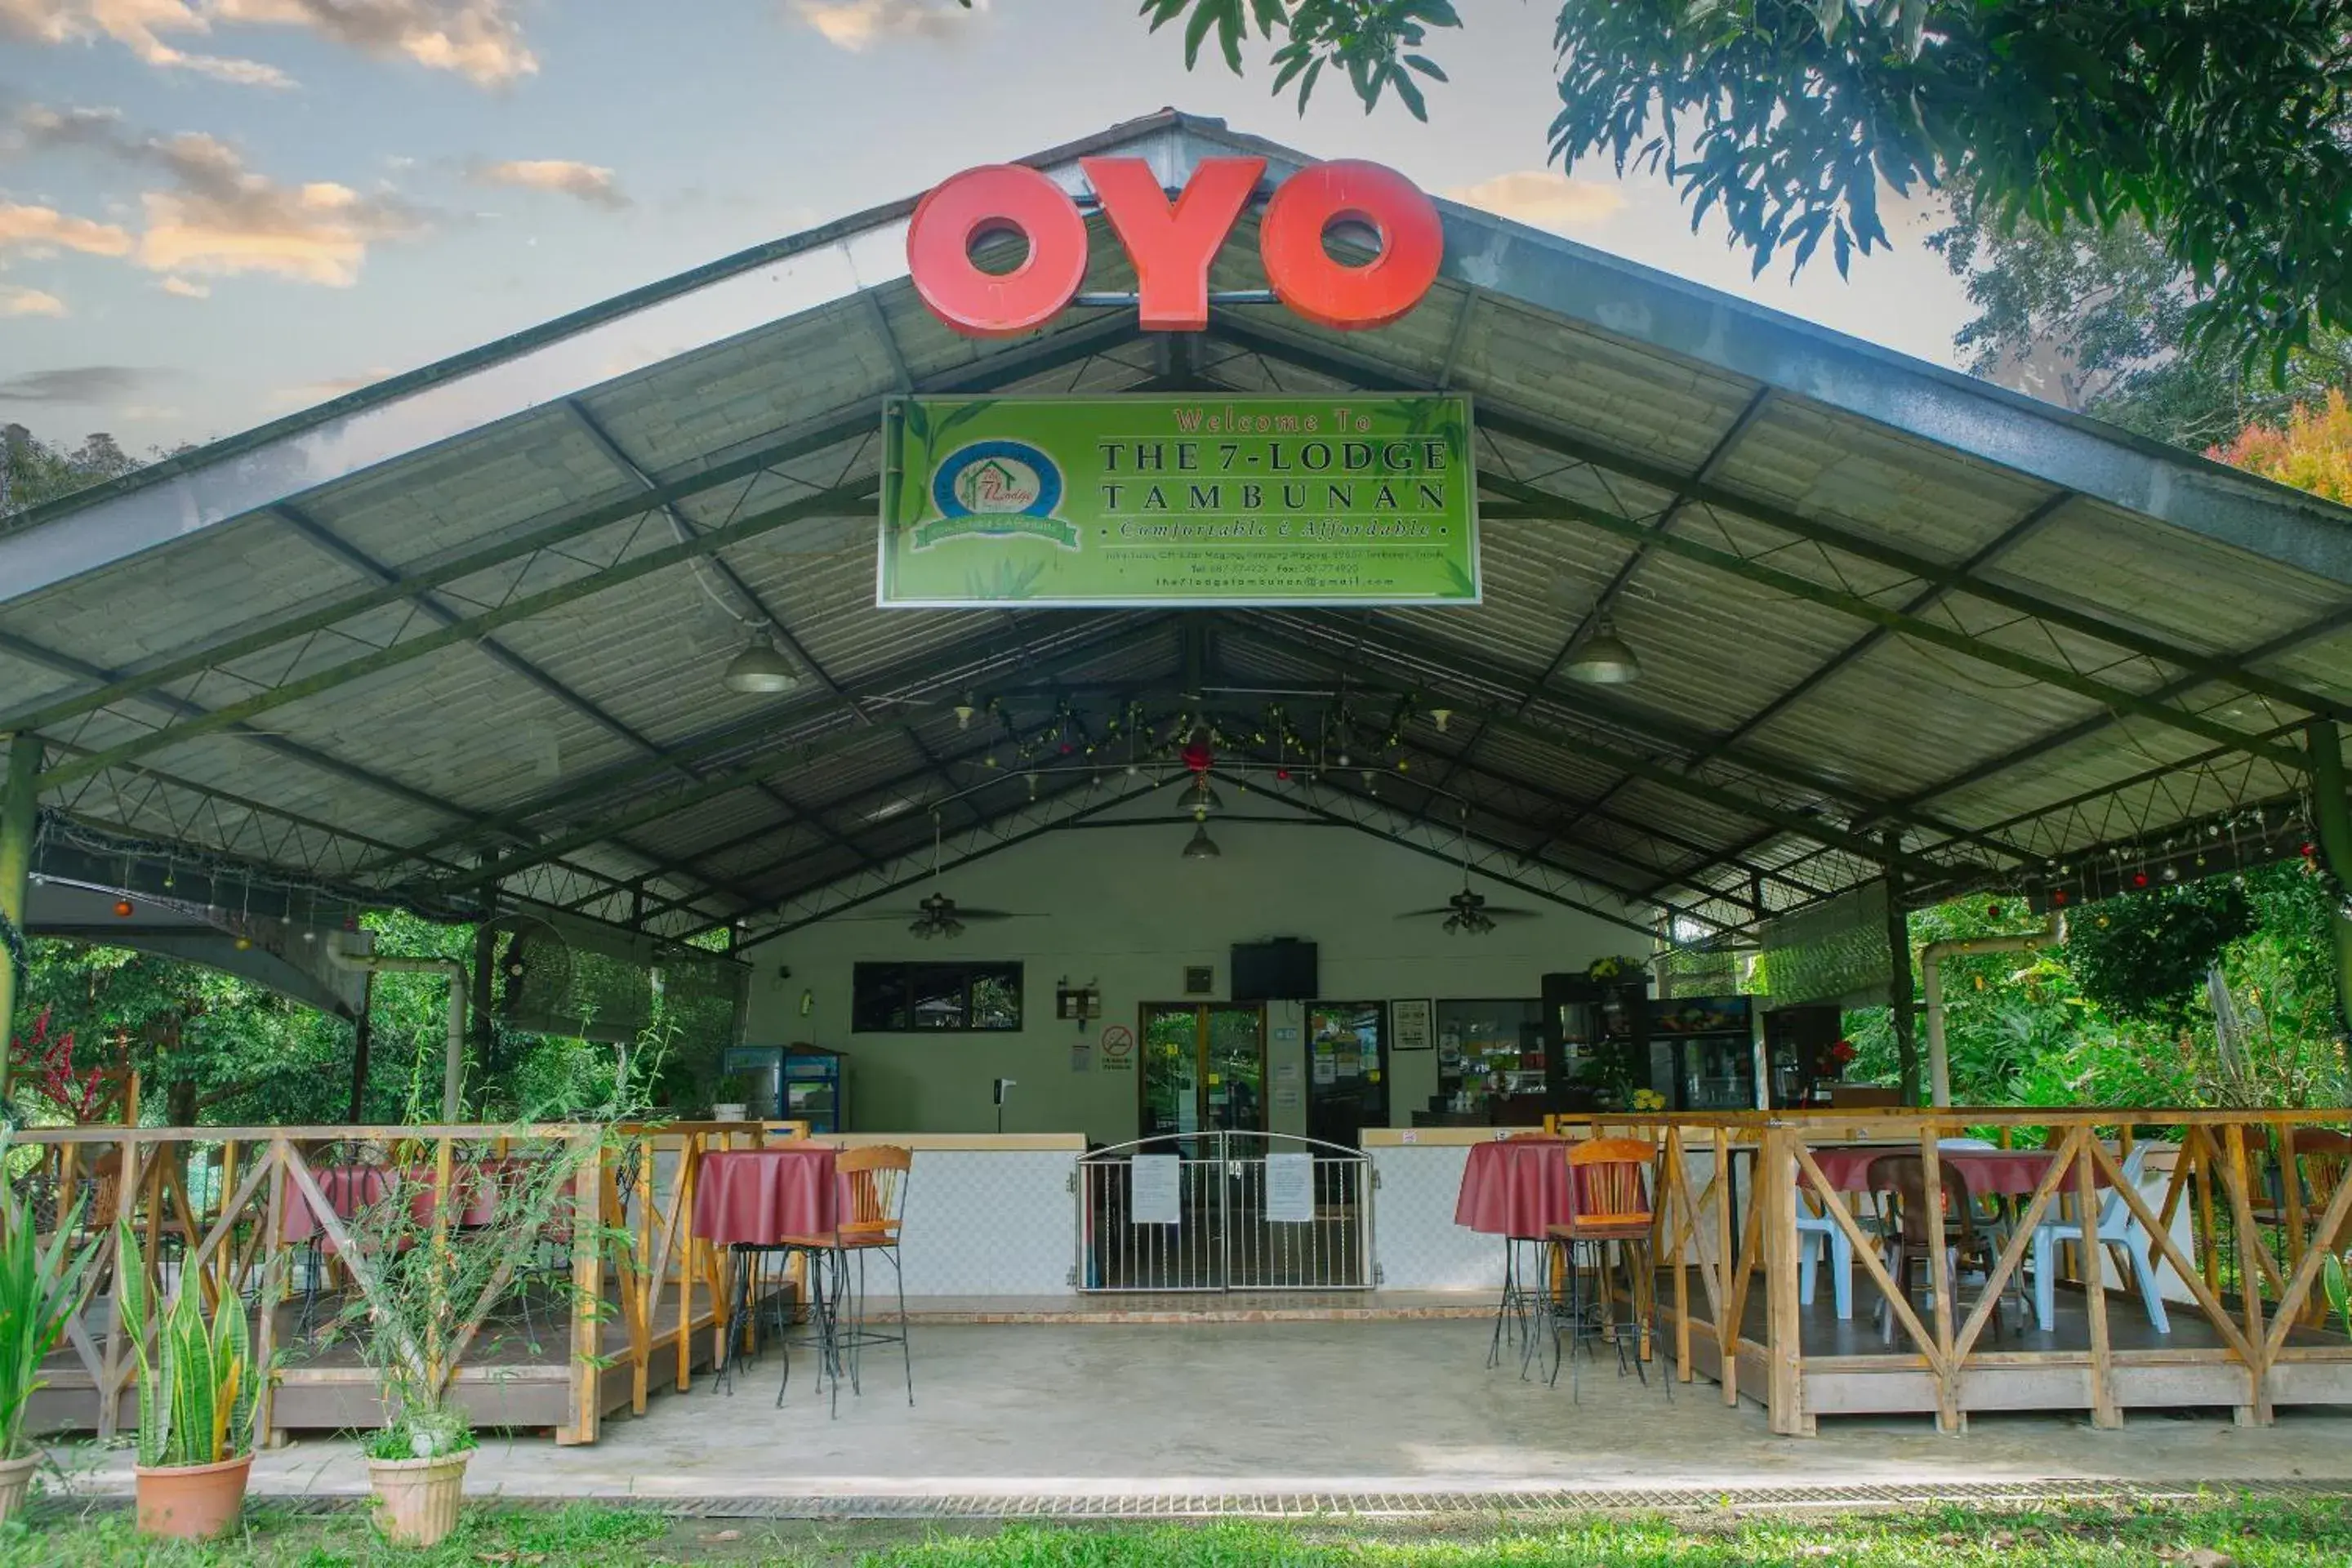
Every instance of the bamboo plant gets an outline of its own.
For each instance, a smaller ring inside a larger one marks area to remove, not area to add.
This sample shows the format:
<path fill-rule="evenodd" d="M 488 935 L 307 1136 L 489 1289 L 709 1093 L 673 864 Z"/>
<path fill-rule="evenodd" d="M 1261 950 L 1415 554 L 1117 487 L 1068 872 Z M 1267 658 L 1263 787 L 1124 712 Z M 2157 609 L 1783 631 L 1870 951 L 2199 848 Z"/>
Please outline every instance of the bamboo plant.
<path fill-rule="evenodd" d="M 224 1292 L 209 1325 L 205 1321 L 201 1282 L 191 1273 L 163 1311 L 152 1358 L 143 1331 L 131 1335 L 139 1383 L 138 1464 L 150 1468 L 210 1465 L 252 1453 L 256 1402 L 262 1373 L 253 1366 L 245 1303 L 232 1292 Z M 145 1263 L 131 1226 L 117 1221 L 118 1274 L 125 1320 L 135 1326 L 148 1322 L 148 1285 Z"/>
<path fill-rule="evenodd" d="M 45 1243 L 29 1204 L 13 1184 L 0 1182 L 0 1460 L 20 1458 L 32 1450 L 24 1431 L 31 1396 L 47 1384 L 40 1371 L 79 1305 L 94 1247 L 77 1244 L 81 1208 L 79 1199 Z"/>

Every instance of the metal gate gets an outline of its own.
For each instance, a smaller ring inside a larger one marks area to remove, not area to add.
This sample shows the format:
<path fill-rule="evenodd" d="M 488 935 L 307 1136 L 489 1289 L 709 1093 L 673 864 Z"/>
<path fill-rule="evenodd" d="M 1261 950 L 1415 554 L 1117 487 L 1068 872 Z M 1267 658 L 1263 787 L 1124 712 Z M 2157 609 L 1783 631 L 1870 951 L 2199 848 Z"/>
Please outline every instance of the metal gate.
<path fill-rule="evenodd" d="M 1344 1146 L 1284 1134 L 1223 1131 L 1140 1139 L 1081 1157 L 1071 1180 L 1078 1207 L 1078 1256 L 1072 1281 L 1085 1292 L 1133 1292 L 1370 1289 L 1375 1282 L 1372 1243 L 1372 1172 L 1368 1156 Z"/>

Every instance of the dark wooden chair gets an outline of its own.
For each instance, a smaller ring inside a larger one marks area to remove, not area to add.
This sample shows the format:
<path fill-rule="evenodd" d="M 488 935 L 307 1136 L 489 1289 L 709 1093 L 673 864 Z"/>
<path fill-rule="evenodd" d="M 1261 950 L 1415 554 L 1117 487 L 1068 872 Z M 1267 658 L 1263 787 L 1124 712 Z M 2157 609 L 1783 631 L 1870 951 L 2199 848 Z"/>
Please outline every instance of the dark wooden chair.
<path fill-rule="evenodd" d="M 1937 1287 L 1928 1232 L 1929 1202 L 1925 1160 L 1917 1153 L 1892 1153 L 1872 1161 L 1866 1179 L 1885 1218 L 1883 1233 L 1888 1275 L 1906 1299 L 1918 1305 L 1913 1271 L 1924 1269 L 1929 1292 Z M 1953 1163 L 1939 1163 L 1946 1276 L 1951 1282 L 1956 1317 L 1959 1314 L 1958 1280 L 1971 1265 L 1989 1281 L 1999 1258 L 1991 1234 L 1977 1227 L 1972 1196 L 1965 1173 Z M 1881 1302 L 1880 1314 L 1885 1338 L 1893 1341 L 1895 1321 L 1890 1303 Z M 1990 1323 L 1997 1337 L 2003 1330 L 1998 1302 Z M 1922 1321 L 1933 1310 L 1930 1295 Z"/>

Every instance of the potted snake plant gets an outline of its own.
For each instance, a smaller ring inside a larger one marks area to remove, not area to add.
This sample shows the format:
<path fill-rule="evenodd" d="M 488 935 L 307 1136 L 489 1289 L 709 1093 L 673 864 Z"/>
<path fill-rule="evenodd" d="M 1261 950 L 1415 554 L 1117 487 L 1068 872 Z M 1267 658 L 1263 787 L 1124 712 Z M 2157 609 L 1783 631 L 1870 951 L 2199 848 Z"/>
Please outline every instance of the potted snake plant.
<path fill-rule="evenodd" d="M 210 1539 L 234 1527 L 240 1515 L 252 1460 L 256 1398 L 263 1373 L 253 1366 L 245 1302 L 232 1292 L 224 1294 L 208 1325 L 204 1318 L 202 1281 L 187 1273 L 157 1323 L 155 1352 L 151 1356 L 142 1327 L 148 1321 L 149 1290 L 144 1259 L 130 1225 L 117 1221 L 117 1273 L 125 1320 L 132 1325 L 138 1390 L 136 1517 L 142 1533 L 186 1539 Z"/>
<path fill-rule="evenodd" d="M 78 1201 L 44 1243 L 32 1207 L 14 1185 L 0 1181 L 0 1525 L 19 1512 L 42 1454 L 26 1432 L 31 1396 L 47 1384 L 40 1370 L 81 1302 L 83 1284 L 96 1248 L 77 1243 L 81 1206 Z"/>

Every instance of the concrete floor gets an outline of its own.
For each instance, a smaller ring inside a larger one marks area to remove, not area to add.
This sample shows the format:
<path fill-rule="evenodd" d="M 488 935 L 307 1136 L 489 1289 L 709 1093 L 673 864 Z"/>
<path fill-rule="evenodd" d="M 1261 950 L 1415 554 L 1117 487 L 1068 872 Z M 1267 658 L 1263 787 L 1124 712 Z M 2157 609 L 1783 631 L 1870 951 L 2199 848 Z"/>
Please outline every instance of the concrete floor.
<path fill-rule="evenodd" d="M 2270 1429 L 2235 1429 L 2223 1412 L 2133 1415 L 2119 1434 L 2051 1416 L 1979 1417 L 1966 1436 L 1940 1437 L 1927 1418 L 1824 1420 L 1815 1439 L 1775 1438 L 1754 1404 L 1727 1410 L 1714 1384 L 1648 1385 L 1617 1376 L 1612 1352 L 1584 1370 L 1582 1398 L 1518 1377 L 1516 1357 L 1488 1372 L 1486 1322 L 1444 1321 L 1165 1326 L 916 1326 L 916 1406 L 908 1408 L 893 1346 L 869 1351 L 864 1395 L 843 1391 L 840 1418 L 829 1419 L 805 1350 L 795 1356 L 791 1404 L 772 1408 L 781 1363 L 773 1351 L 726 1395 L 700 1378 L 690 1394 L 656 1396 L 644 1417 L 613 1417 L 596 1446 L 563 1449 L 542 1438 L 488 1440 L 468 1473 L 472 1495 L 772 1498 L 936 1494 L 1109 1494 L 1323 1490 L 1481 1493 L 1526 1489 L 2000 1482 L 2032 1479 L 2352 1480 L 2352 1415 L 2286 1412 Z M 364 1491 L 364 1469 L 349 1442 L 305 1439 L 257 1460 L 256 1493 Z M 128 1488 L 128 1458 L 118 1452 L 67 1460 L 89 1491 Z"/>

